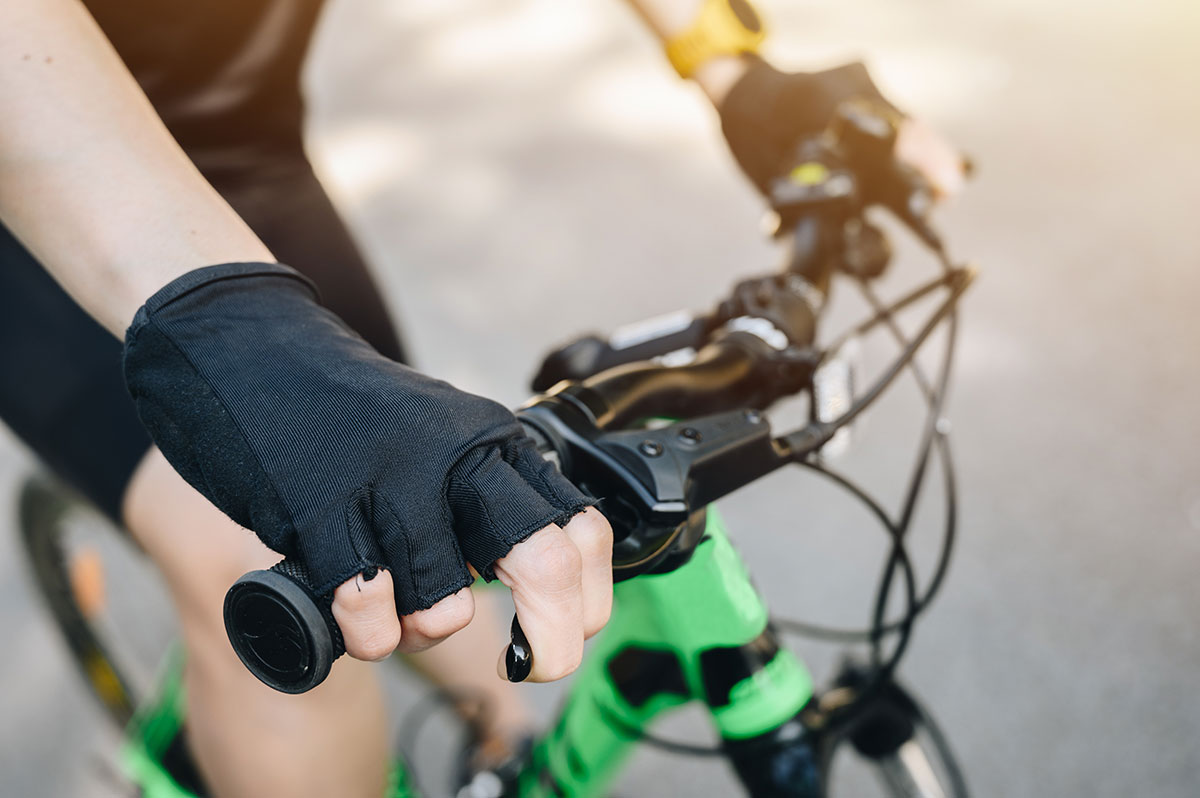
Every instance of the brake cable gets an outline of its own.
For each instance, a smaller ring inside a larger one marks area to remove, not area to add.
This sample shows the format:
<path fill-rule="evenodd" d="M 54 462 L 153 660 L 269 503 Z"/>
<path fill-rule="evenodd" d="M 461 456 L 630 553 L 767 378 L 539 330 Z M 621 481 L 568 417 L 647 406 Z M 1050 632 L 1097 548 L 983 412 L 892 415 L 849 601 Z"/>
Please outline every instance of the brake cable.
<path fill-rule="evenodd" d="M 821 437 L 826 440 L 875 401 L 904 369 L 910 370 L 929 409 L 912 481 L 909 486 L 900 522 L 893 521 L 881 504 L 854 481 L 815 461 L 808 451 L 793 462 L 827 477 L 863 503 L 886 530 L 892 544 L 877 590 L 872 626 L 864 630 L 834 629 L 772 616 L 770 623 L 783 632 L 853 642 L 871 642 L 875 668 L 871 678 L 850 702 L 836 710 L 849 715 L 870 700 L 889 679 L 905 653 L 915 620 L 929 605 L 944 581 L 956 534 L 957 492 L 947 435 L 939 426 L 940 413 L 947 387 L 957 332 L 957 302 L 973 274 L 970 270 L 955 268 L 941 255 L 943 275 L 885 307 L 864 280 L 856 281 L 875 314 L 838 340 L 839 344 L 851 336 L 864 334 L 881 323 L 887 326 L 903 351 L 896 361 L 841 417 L 825 424 Z M 945 485 L 947 520 L 933 578 L 923 594 L 917 597 L 915 570 L 904 541 L 923 482 L 931 449 L 941 464 Z M 702 757 L 723 755 L 723 748 L 670 740 L 633 726 L 602 705 L 596 706 L 608 723 L 626 737 L 670 753 Z M 894 314 L 943 286 L 952 292 L 915 337 L 907 338 L 895 323 Z M 936 385 L 932 387 L 915 358 L 916 352 L 942 320 L 948 322 L 946 346 L 941 359 Z M 905 609 L 901 618 L 884 624 L 884 613 L 896 569 L 901 571 L 905 587 Z M 880 665 L 883 640 L 895 632 L 900 636 L 890 657 Z M 824 351 L 837 351 L 835 344 Z"/>
<path fill-rule="evenodd" d="M 897 362 L 905 361 L 929 410 L 917 457 L 899 521 L 893 522 L 870 496 L 852 481 L 810 458 L 798 462 L 831 479 L 870 507 L 885 527 L 893 543 L 878 584 L 871 628 L 864 630 L 838 629 L 778 617 L 771 620 L 781 631 L 842 642 L 870 642 L 874 674 L 851 702 L 838 708 L 839 713 L 850 714 L 866 703 L 890 679 L 906 650 L 915 620 L 928 607 L 944 582 L 956 535 L 957 507 L 957 488 L 947 434 L 942 425 L 941 411 L 946 393 L 957 334 L 957 309 L 953 297 L 943 308 L 947 312 L 935 314 L 934 324 L 943 316 L 948 323 L 945 347 L 935 385 L 930 384 L 919 364 L 910 356 L 903 355 Z M 929 585 L 919 599 L 914 598 L 912 566 L 904 543 L 928 468 L 930 451 L 940 462 L 944 483 L 946 521 L 937 562 Z M 859 281 L 860 290 L 875 312 L 875 318 L 858 328 L 864 332 L 879 323 L 884 323 L 906 354 L 921 343 L 929 332 L 928 325 L 916 338 L 908 339 L 894 321 L 895 310 L 928 293 L 930 286 L 923 287 L 889 307 L 884 307 L 865 281 Z M 899 619 L 885 624 L 884 618 L 895 573 L 898 568 L 903 571 L 906 588 L 904 613 Z M 900 634 L 895 649 L 884 663 L 882 654 L 884 639 L 892 634 Z M 944 255 L 938 254 L 946 277 L 955 271 Z"/>
<path fill-rule="evenodd" d="M 818 438 L 822 444 L 873 404 L 903 370 L 910 371 L 927 406 L 927 420 L 918 450 L 917 462 L 906 493 L 900 521 L 893 521 L 881 504 L 857 483 L 812 458 L 818 447 L 809 446 L 792 462 L 826 477 L 864 504 L 883 526 L 892 543 L 877 589 L 871 627 L 864 629 L 835 628 L 774 616 L 769 622 L 781 632 L 834 642 L 868 642 L 872 646 L 873 676 L 851 701 L 835 710 L 840 714 L 850 714 L 867 702 L 892 675 L 906 651 L 914 622 L 932 601 L 944 582 L 956 536 L 957 488 L 947 433 L 939 426 L 958 329 L 957 302 L 973 277 L 973 270 L 955 267 L 939 252 L 943 274 L 885 307 L 864 279 L 855 281 L 874 314 L 854 327 L 825 349 L 826 356 L 850 338 L 863 335 L 881 324 L 886 326 L 901 349 L 900 357 L 839 418 L 819 425 Z M 946 521 L 934 574 L 924 592 L 918 596 L 916 573 L 904 542 L 927 471 L 930 451 L 940 463 L 946 500 Z M 667 739 L 633 726 L 599 703 L 597 708 L 611 727 L 628 738 L 676 755 L 703 757 L 724 755 L 724 748 Z M 908 338 L 895 322 L 895 314 L 944 286 L 951 292 L 916 335 Z M 941 322 L 947 321 L 946 343 L 935 384 L 931 385 L 914 356 Z M 885 623 L 884 616 L 896 570 L 900 570 L 905 587 L 902 617 Z M 882 648 L 887 637 L 900 635 L 890 656 L 883 663 Z M 426 707 L 418 721 L 401 725 L 410 729 L 425 725 L 432 713 Z M 800 442 L 813 425 L 786 435 L 781 440 Z M 441 695 L 437 706 L 455 702 Z"/>

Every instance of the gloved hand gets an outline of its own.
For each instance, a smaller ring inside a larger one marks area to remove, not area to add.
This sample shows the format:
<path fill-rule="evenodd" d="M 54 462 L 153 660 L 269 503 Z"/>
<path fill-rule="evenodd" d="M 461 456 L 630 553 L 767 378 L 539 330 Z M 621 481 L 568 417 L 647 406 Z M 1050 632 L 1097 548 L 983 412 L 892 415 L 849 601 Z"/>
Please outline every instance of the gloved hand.
<path fill-rule="evenodd" d="M 826 128 L 839 104 L 846 100 L 863 99 L 897 110 L 879 91 L 862 62 L 855 62 L 821 72 L 792 74 L 781 72 L 757 56 L 744 56 L 748 68 L 721 100 L 718 108 L 724 133 L 734 158 L 757 188 L 765 195 L 770 181 L 792 168 L 797 143 L 803 138 L 818 134 Z M 901 124 L 896 146 L 897 156 L 925 176 L 938 196 L 952 195 L 961 189 L 966 172 L 963 157 L 931 127 L 907 118 Z"/>
<path fill-rule="evenodd" d="M 841 101 L 852 99 L 869 99 L 896 110 L 880 93 L 861 62 L 855 62 L 822 72 L 789 74 L 779 71 L 759 57 L 746 56 L 750 66 L 725 96 L 719 107 L 723 130 L 732 153 L 743 170 L 764 195 L 770 180 L 784 174 L 793 164 L 798 140 L 823 132 Z"/>
<path fill-rule="evenodd" d="M 320 594 L 377 565 L 389 569 L 395 585 L 395 605 L 402 616 L 429 608 L 473 582 L 467 562 L 486 578 L 494 578 L 496 561 L 533 534 L 582 512 L 591 501 L 544 461 L 513 415 L 500 404 L 464 392 L 382 357 L 316 301 L 311 283 L 290 268 L 274 264 L 244 263 L 200 268 L 173 281 L 144 303 L 126 334 L 125 378 L 141 419 L 168 460 L 183 477 L 236 522 L 254 531 L 271 549 L 304 561 Z M 536 653 L 535 624 L 525 624 Z"/>

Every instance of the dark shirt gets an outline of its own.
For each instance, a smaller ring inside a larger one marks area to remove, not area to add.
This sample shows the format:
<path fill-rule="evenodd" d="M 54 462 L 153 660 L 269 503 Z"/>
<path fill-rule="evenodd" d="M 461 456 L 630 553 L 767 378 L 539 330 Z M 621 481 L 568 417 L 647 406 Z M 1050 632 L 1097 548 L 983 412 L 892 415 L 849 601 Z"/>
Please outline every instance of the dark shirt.
<path fill-rule="evenodd" d="M 253 157 L 265 149 L 300 148 L 300 128 L 304 114 L 299 75 L 323 0 L 84 0 L 86 4 L 174 136 L 203 170 L 209 158 L 225 164 Z"/>

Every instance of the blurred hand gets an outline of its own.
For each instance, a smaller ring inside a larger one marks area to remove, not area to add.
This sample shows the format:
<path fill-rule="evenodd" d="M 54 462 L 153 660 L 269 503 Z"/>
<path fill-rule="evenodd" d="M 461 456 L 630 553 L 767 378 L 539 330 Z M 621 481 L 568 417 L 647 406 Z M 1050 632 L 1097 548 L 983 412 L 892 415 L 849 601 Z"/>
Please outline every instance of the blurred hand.
<path fill-rule="evenodd" d="M 962 190 L 966 176 L 966 163 L 962 155 L 936 130 L 921 120 L 906 118 L 900 127 L 896 143 L 896 155 L 903 162 L 917 170 L 927 179 L 934 190 L 936 198 L 942 199 L 954 196 Z"/>
<path fill-rule="evenodd" d="M 816 73 L 783 73 L 759 58 L 742 59 L 741 73 L 726 91 L 718 95 L 710 94 L 718 104 L 723 130 L 735 160 L 764 195 L 771 180 L 785 173 L 793 164 L 797 142 L 803 138 L 817 135 L 825 129 L 841 102 L 854 99 L 865 99 L 896 110 L 878 90 L 863 64 L 856 62 Z M 931 182 L 938 197 L 950 196 L 961 189 L 964 179 L 963 159 L 946 140 L 930 127 L 916 120 L 906 118 L 900 128 L 896 149 L 899 158 L 922 173 Z"/>

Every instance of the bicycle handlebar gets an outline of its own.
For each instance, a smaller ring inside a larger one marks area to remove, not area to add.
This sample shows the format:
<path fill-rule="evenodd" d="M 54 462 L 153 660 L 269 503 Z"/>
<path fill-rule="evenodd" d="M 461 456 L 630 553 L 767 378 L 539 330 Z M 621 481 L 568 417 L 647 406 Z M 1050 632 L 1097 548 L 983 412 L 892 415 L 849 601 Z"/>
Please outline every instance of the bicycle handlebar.
<path fill-rule="evenodd" d="M 593 424 L 599 429 L 619 429 L 639 420 L 653 417 L 692 418 L 734 408 L 763 408 L 782 396 L 794 393 L 806 385 L 815 361 L 806 350 L 775 350 L 763 337 L 776 330 L 767 328 L 758 333 L 747 330 L 733 331 L 701 349 L 693 361 L 685 365 L 669 366 L 643 362 L 612 369 L 580 382 L 577 396 L 586 403 Z"/>
<path fill-rule="evenodd" d="M 663 336 L 631 347 L 592 346 L 590 351 L 566 348 L 547 359 L 534 383 L 543 388 L 564 372 L 579 382 L 562 383 L 517 412 L 545 454 L 553 449 L 566 476 L 606 500 L 602 509 L 614 527 L 614 579 L 630 578 L 655 566 L 677 545 L 693 511 L 818 448 L 842 424 L 875 398 L 908 361 L 968 283 L 969 273 L 945 283 L 953 294 L 898 363 L 839 424 L 815 423 L 776 439 L 758 410 L 806 388 L 821 357 L 810 346 L 832 272 L 839 267 L 865 278 L 881 272 L 888 258 L 886 239 L 861 218 L 867 204 L 886 204 L 940 255 L 941 243 L 925 221 L 920 180 L 891 161 L 895 127 L 881 129 L 862 108 L 848 107 L 840 112 L 824 138 L 803 143 L 798 152 L 801 166 L 771 187 L 772 203 L 779 216 L 779 233 L 791 233 L 793 248 L 784 273 L 742 282 L 714 312 Z M 305 567 L 286 558 L 269 570 L 246 573 L 228 592 L 223 606 L 227 633 L 239 658 L 262 682 L 285 693 L 304 693 L 325 679 L 334 661 L 346 651 L 332 612 L 332 595 L 316 596 Z M 626 358 L 651 356 L 699 341 L 706 341 L 690 364 L 675 367 L 644 362 L 613 366 Z M 640 420 L 666 416 L 685 420 L 657 429 L 620 429 Z M 613 365 L 598 374 L 581 373 Z"/>
<path fill-rule="evenodd" d="M 689 495 L 694 485 L 712 486 L 713 481 L 693 482 L 687 478 L 700 462 L 736 446 L 746 447 L 745 425 L 760 427 L 758 459 L 773 469 L 781 463 L 770 447 L 769 429 L 763 419 L 735 412 L 731 418 L 697 420 L 689 426 L 646 432 L 600 432 L 655 408 L 689 417 L 727 407 L 766 406 L 783 385 L 799 390 L 810 371 L 802 360 L 802 371 L 778 383 L 762 370 L 769 363 L 776 376 L 787 376 L 773 365 L 772 349 L 750 333 L 732 332 L 704 349 L 694 365 L 679 367 L 646 365 L 617 369 L 538 400 L 518 413 L 545 454 L 556 453 L 566 475 L 595 495 L 620 496 L 642 525 L 617 534 L 614 546 L 614 578 L 636 576 L 661 558 L 687 519 L 688 506 L 703 506 L 718 497 Z M 285 693 L 303 693 L 321 683 L 346 648 L 332 613 L 332 594 L 316 595 L 305 566 L 286 557 L 269 570 L 248 572 L 230 588 L 224 602 L 226 633 L 243 664 L 268 686 Z M 637 453 L 649 451 L 664 455 L 646 475 L 637 468 Z M 762 466 L 737 469 L 738 477 L 747 481 L 766 473 Z M 619 529 L 617 507 L 601 508 Z"/>

